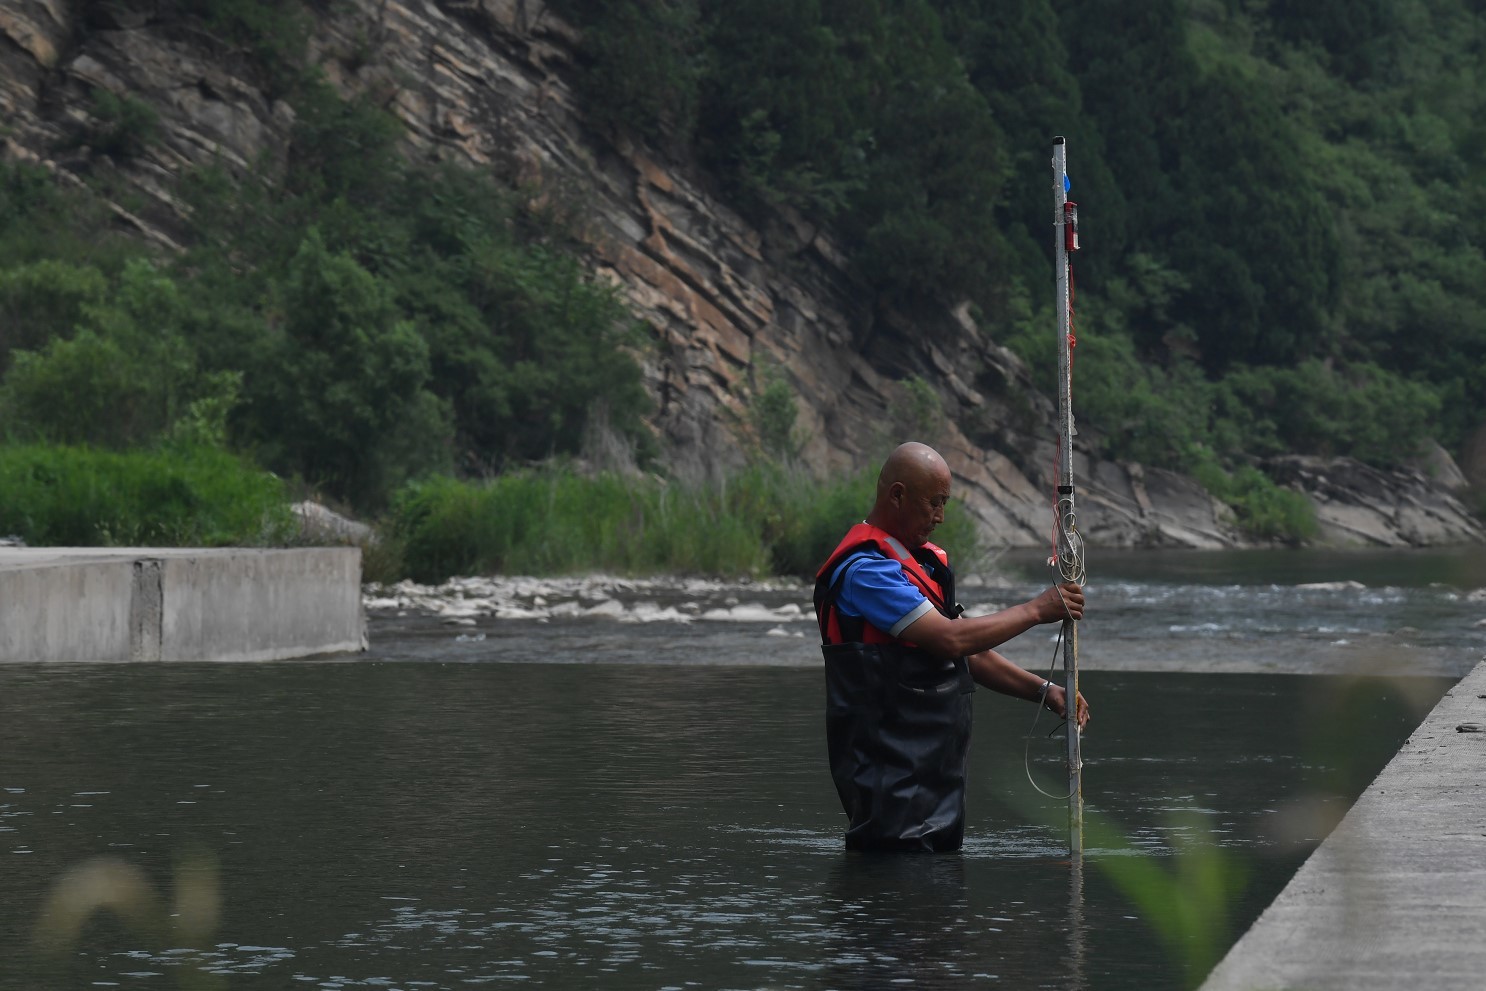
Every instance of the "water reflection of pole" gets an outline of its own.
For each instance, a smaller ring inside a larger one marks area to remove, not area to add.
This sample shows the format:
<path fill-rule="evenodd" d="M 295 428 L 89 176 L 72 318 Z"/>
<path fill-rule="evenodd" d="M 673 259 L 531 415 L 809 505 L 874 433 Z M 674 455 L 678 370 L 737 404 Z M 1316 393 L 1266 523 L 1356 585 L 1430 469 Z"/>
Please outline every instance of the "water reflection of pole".
<path fill-rule="evenodd" d="M 1057 309 L 1059 314 L 1059 385 L 1058 408 L 1059 425 L 1056 514 L 1057 543 L 1054 554 L 1060 581 L 1084 582 L 1083 550 L 1074 515 L 1072 440 L 1076 434 L 1072 412 L 1072 350 L 1075 343 L 1072 320 L 1073 301 L 1070 254 L 1078 250 L 1077 204 L 1067 198 L 1070 186 L 1066 169 L 1066 144 L 1060 135 L 1053 140 L 1053 174 Z M 1062 633 L 1067 719 L 1067 762 L 1069 782 L 1069 848 L 1076 868 L 1080 865 L 1083 849 L 1080 734 L 1077 718 L 1078 680 L 1078 624 L 1070 618 L 1063 622 Z"/>
<path fill-rule="evenodd" d="M 1083 991 L 1087 986 L 1085 979 L 1085 936 L 1084 913 L 1083 876 L 1084 865 L 1081 855 L 1073 855 L 1070 870 L 1069 955 L 1071 971 L 1069 988 L 1073 991 Z"/>

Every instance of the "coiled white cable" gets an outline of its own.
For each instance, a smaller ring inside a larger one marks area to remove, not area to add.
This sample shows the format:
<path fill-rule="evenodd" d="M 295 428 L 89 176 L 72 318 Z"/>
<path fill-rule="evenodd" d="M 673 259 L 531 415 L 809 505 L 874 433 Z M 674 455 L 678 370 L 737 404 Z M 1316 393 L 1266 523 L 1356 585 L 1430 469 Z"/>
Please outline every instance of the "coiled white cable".
<path fill-rule="evenodd" d="M 1087 578 L 1082 540 L 1075 522 L 1071 492 L 1059 498 L 1056 513 L 1055 553 L 1047 561 L 1056 570 L 1058 578 L 1053 587 L 1057 590 L 1067 619 L 1073 619 L 1060 585 L 1071 582 L 1082 586 Z M 1045 797 L 1062 801 L 1073 798 L 1072 786 L 1067 794 L 1059 796 L 1044 791 L 1033 778 L 1030 771 L 1030 745 L 1045 705 L 1046 694 L 1058 665 L 1058 659 L 1064 643 L 1066 624 L 1060 624 L 1049 674 L 1037 699 L 1037 711 L 1024 743 L 1024 771 L 1029 782 L 1036 791 Z M 1082 768 L 1081 733 L 1074 729 L 1074 753 L 1070 768 L 1079 772 Z M 1065 701 L 1065 713 L 1071 711 L 1076 719 L 1077 698 Z M 1064 719 L 1052 732 L 1068 722 L 1066 713 Z"/>

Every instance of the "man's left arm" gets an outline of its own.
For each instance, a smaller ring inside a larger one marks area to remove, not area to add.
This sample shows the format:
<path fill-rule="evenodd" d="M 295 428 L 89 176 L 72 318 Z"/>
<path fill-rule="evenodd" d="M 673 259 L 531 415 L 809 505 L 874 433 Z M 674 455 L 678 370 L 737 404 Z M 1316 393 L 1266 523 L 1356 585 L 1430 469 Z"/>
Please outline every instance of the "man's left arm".
<path fill-rule="evenodd" d="M 1019 666 L 994 650 L 987 650 L 967 657 L 971 674 L 977 683 L 991 690 L 1017 698 L 1035 702 L 1042 698 L 1044 704 L 1060 717 L 1067 718 L 1066 689 L 1055 683 L 1049 683 L 1044 698 L 1043 689 L 1045 679 Z M 1078 724 L 1081 730 L 1089 720 L 1089 708 L 1081 692 L 1078 697 Z"/>

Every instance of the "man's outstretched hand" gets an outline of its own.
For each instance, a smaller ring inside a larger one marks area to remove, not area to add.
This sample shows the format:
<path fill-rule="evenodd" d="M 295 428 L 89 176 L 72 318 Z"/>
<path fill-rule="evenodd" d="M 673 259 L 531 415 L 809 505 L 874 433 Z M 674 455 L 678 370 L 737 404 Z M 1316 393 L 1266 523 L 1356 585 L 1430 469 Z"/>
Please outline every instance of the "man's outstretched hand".
<path fill-rule="evenodd" d="M 1065 619 L 1081 620 L 1083 613 L 1085 599 L 1082 587 L 1075 583 L 1070 582 L 1048 588 L 1032 602 L 1040 623 L 1060 622 Z"/>

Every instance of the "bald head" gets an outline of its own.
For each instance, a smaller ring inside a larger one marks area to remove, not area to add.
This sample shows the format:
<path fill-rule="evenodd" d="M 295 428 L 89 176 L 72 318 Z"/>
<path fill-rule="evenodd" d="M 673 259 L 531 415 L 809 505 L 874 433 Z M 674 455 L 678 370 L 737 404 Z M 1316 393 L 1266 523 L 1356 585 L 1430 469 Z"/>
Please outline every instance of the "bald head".
<path fill-rule="evenodd" d="M 949 469 L 940 455 L 927 445 L 911 442 L 897 447 L 885 461 L 879 475 L 874 506 L 866 521 L 887 531 L 910 547 L 918 547 L 927 541 L 934 528 L 943 521 L 944 507 L 949 498 L 951 477 Z"/>
<path fill-rule="evenodd" d="M 941 476 L 948 480 L 949 470 L 941 456 L 929 446 L 914 441 L 899 445 L 886 459 L 879 473 L 878 484 L 879 494 L 894 482 L 901 482 L 912 485 Z"/>

